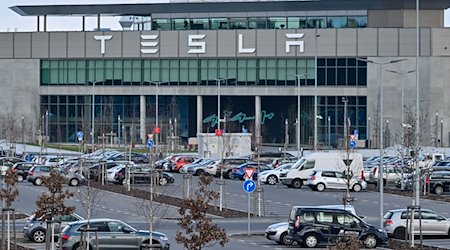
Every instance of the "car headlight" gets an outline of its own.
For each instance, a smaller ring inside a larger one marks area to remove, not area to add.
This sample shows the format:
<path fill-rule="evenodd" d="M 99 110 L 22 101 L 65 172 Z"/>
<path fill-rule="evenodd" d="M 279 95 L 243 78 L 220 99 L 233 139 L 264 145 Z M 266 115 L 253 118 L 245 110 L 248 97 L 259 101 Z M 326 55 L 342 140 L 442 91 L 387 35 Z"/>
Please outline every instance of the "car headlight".
<path fill-rule="evenodd" d="M 377 228 L 377 230 L 381 233 L 386 233 L 385 229 L 381 228 Z"/>
<path fill-rule="evenodd" d="M 160 239 L 164 241 L 167 241 L 168 239 L 168 237 L 166 236 L 161 236 Z"/>

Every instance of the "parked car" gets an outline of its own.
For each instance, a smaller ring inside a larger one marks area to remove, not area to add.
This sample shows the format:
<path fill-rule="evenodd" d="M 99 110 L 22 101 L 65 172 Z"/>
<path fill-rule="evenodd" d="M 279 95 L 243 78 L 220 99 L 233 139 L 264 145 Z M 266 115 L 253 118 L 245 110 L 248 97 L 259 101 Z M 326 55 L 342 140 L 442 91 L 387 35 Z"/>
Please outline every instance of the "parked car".
<path fill-rule="evenodd" d="M 179 169 L 179 172 L 184 174 L 188 173 L 188 168 L 199 165 L 201 165 L 206 162 L 210 160 L 206 158 L 199 158 L 197 159 L 193 162 L 189 164 L 186 164 Z"/>
<path fill-rule="evenodd" d="M 79 173 L 70 173 L 58 168 L 59 167 L 50 166 L 36 165 L 31 168 L 28 172 L 27 180 L 35 185 L 39 186 L 43 184 L 43 179 L 47 177 L 50 177 L 51 172 L 56 172 L 60 174 L 61 174 L 64 179 L 65 183 L 66 183 L 70 186 L 77 186 L 84 183 L 85 179 L 83 175 Z"/>
<path fill-rule="evenodd" d="M 89 228 L 94 229 L 96 233 L 91 233 L 88 238 L 90 249 L 96 249 L 97 247 L 101 249 L 147 249 L 150 239 L 150 234 L 152 235 L 153 245 L 159 245 L 161 249 L 170 249 L 170 244 L 167 235 L 154 231 L 150 233 L 148 230 L 138 230 L 119 220 L 113 219 L 91 219 L 89 222 Z M 73 222 L 64 228 L 61 234 L 62 242 L 61 246 L 63 250 L 75 250 L 79 248 L 81 239 L 81 233 L 83 229 L 87 228 L 88 220 L 82 220 L 80 221 Z"/>
<path fill-rule="evenodd" d="M 288 231 L 293 240 L 306 247 L 311 248 L 320 245 L 334 244 L 340 237 L 350 235 L 355 235 L 363 244 L 367 248 L 374 248 L 378 246 L 382 246 L 387 244 L 388 237 L 386 232 L 383 228 L 379 228 L 368 224 L 358 217 L 345 210 L 339 209 L 296 206 L 292 208 L 289 218 L 289 227 Z"/>
<path fill-rule="evenodd" d="M 367 183 L 359 178 L 359 176 L 348 176 L 338 171 L 324 171 L 320 170 L 318 171 L 313 171 L 310 177 L 307 181 L 307 185 L 313 190 L 321 192 L 327 188 L 332 189 L 347 189 L 348 186 L 351 190 L 355 192 L 359 192 L 367 188 Z"/>
<path fill-rule="evenodd" d="M 137 166 L 130 169 L 130 183 L 151 183 L 151 176 L 150 174 L 151 170 L 147 167 L 143 167 Z M 172 183 L 176 180 L 172 174 L 160 171 L 158 174 L 156 181 L 157 184 L 161 186 L 167 185 L 168 183 Z M 122 167 L 116 174 L 112 182 L 118 184 L 125 185 L 127 182 L 126 168 Z"/>
<path fill-rule="evenodd" d="M 23 162 L 19 162 L 15 164 L 14 165 L 11 170 L 15 173 L 16 173 L 18 182 L 23 182 L 23 180 L 26 180 L 28 175 L 28 171 L 36 164 L 33 163 Z"/>
<path fill-rule="evenodd" d="M 295 164 L 292 162 L 288 163 L 286 163 L 274 169 L 266 171 L 263 172 L 258 175 L 258 179 L 262 182 L 270 185 L 274 185 L 278 183 L 279 181 L 279 176 L 281 172 L 286 172 Z"/>
<path fill-rule="evenodd" d="M 7 170 L 13 166 L 15 164 L 19 162 L 26 162 L 23 160 L 18 158 L 10 157 L 0 157 L 0 174 L 1 176 L 5 175 Z"/>
<path fill-rule="evenodd" d="M 45 241 L 46 237 L 46 223 L 42 217 L 38 218 L 37 219 L 35 215 L 31 215 L 27 220 L 23 229 L 24 237 L 29 239 L 37 243 L 41 243 Z M 54 221 L 61 221 L 61 227 L 60 227 L 59 223 L 55 223 L 54 229 L 55 235 L 59 235 L 60 231 L 60 228 L 64 228 L 69 223 L 75 221 L 84 220 L 81 216 L 75 213 L 68 215 L 57 215 L 54 217 Z"/>
<path fill-rule="evenodd" d="M 431 210 L 426 209 L 422 209 L 419 218 L 419 211 L 414 211 L 414 234 L 420 234 L 419 227 L 420 223 L 419 219 L 421 216 L 422 224 L 422 235 L 426 235 L 443 236 L 450 237 L 450 219 L 446 218 Z M 384 217 L 384 228 L 389 236 L 399 239 L 405 239 L 406 222 L 406 218 L 408 217 L 408 211 L 405 209 L 395 209 L 387 212 Z"/>
<path fill-rule="evenodd" d="M 232 179 L 236 179 L 245 180 L 246 173 L 245 173 L 244 169 L 247 168 L 253 168 L 255 169 L 252 176 L 252 180 L 253 178 L 254 180 L 258 178 L 258 173 L 270 170 L 272 170 L 272 167 L 260 163 L 258 168 L 258 163 L 251 162 L 253 163 L 245 163 L 236 168 L 234 168 L 230 175 L 231 180 Z"/>
<path fill-rule="evenodd" d="M 388 184 L 395 184 L 396 180 L 401 177 L 401 169 L 400 167 L 390 166 L 384 166 L 383 169 L 383 185 L 385 186 Z M 369 183 L 378 184 L 379 172 L 379 166 L 374 166 L 370 174 L 369 180 L 365 180 Z"/>
<path fill-rule="evenodd" d="M 287 222 L 279 222 L 281 223 L 276 223 L 268 226 L 268 227 L 265 232 L 265 235 L 267 239 L 275 241 L 279 244 L 282 245 L 290 245 L 293 243 L 293 239 L 288 235 L 288 231 L 289 223 Z M 355 215 L 356 215 L 355 208 L 351 205 L 325 205 L 321 206 L 313 206 L 316 207 L 326 208 L 341 209 L 346 210 Z"/>
<path fill-rule="evenodd" d="M 202 162 L 198 164 L 194 164 L 190 165 L 187 169 L 187 172 L 194 175 L 199 176 L 204 174 L 207 167 L 212 164 L 217 164 L 221 161 L 217 159 L 209 159 L 207 160 Z"/>
<path fill-rule="evenodd" d="M 179 172 L 179 169 L 184 166 L 184 165 L 193 163 L 196 159 L 196 157 L 190 156 L 179 156 L 172 160 L 171 172 Z"/>
<path fill-rule="evenodd" d="M 429 176 L 429 184 L 428 184 L 430 192 L 438 195 L 442 195 L 445 191 L 446 192 L 450 191 L 450 171 L 433 171 Z M 407 190 L 412 190 L 415 186 L 414 179 L 412 174 L 410 174 L 405 176 L 403 177 L 405 178 L 401 178 L 396 181 L 396 187 L 401 188 L 401 182 L 403 182 L 404 188 Z M 423 179 L 421 179 L 421 187 L 423 187 Z"/>

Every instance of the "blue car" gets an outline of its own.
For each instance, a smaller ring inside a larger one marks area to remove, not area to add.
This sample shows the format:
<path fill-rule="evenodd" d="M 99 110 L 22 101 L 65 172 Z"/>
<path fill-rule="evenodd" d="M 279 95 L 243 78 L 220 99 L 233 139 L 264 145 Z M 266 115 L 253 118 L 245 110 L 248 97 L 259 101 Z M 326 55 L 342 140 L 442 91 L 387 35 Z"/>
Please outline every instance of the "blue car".
<path fill-rule="evenodd" d="M 244 163 L 238 167 L 233 169 L 230 175 L 231 180 L 232 179 L 236 179 L 245 180 L 245 173 L 244 169 L 247 168 L 255 168 L 255 170 L 252 177 L 253 180 L 257 180 L 258 171 L 261 172 L 273 169 L 271 167 L 264 164 L 260 164 L 259 167 L 259 171 L 258 170 L 258 163 Z"/>

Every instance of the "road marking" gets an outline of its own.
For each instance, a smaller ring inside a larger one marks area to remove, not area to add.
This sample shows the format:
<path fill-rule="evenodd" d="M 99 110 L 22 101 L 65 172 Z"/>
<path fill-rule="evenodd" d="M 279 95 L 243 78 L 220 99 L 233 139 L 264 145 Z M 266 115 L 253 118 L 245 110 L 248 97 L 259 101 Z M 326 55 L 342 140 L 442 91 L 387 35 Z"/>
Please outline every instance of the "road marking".
<path fill-rule="evenodd" d="M 372 201 L 373 204 L 377 204 L 379 202 L 375 201 Z"/>
<path fill-rule="evenodd" d="M 250 244 L 255 245 L 256 245 L 258 244 L 254 242 L 250 242 Z"/>
<path fill-rule="evenodd" d="M 287 206 L 291 206 L 292 205 L 286 203 L 283 205 Z"/>
<path fill-rule="evenodd" d="M 238 241 L 245 243 L 245 241 L 240 239 Z"/>
<path fill-rule="evenodd" d="M 274 202 L 271 200 L 265 200 L 268 202 Z"/>
<path fill-rule="evenodd" d="M 261 245 L 263 246 L 261 247 L 270 248 L 270 246 L 265 245 Z"/>
<path fill-rule="evenodd" d="M 277 201 L 274 203 L 281 204 L 281 202 Z"/>

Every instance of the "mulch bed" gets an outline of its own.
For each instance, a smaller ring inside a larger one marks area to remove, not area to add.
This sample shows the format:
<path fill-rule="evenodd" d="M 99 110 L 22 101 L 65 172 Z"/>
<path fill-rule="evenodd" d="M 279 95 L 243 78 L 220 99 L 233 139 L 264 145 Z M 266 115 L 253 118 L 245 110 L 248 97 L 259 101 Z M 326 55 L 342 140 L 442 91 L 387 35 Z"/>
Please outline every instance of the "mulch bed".
<path fill-rule="evenodd" d="M 417 244 L 413 247 L 409 246 L 407 243 L 400 240 L 393 239 L 389 239 L 388 246 L 390 249 L 399 250 L 421 249 L 422 250 L 443 250 L 447 248 L 441 248 L 429 246 L 424 246 Z"/>
<path fill-rule="evenodd" d="M 150 195 L 149 191 L 138 189 L 132 189 L 128 192 L 125 186 L 112 184 L 101 185 L 99 182 L 91 181 L 89 186 L 99 189 L 105 190 L 130 196 L 142 199 L 149 199 Z M 208 213 L 210 214 L 227 218 L 238 217 L 246 217 L 248 213 L 240 211 L 231 209 L 223 209 L 223 211 L 219 211 L 219 207 L 215 206 L 210 206 Z M 183 199 L 176 197 L 164 195 L 159 194 L 154 196 L 153 200 L 156 202 L 173 206 L 178 207 L 182 204 Z"/>
<path fill-rule="evenodd" d="M 410 197 L 412 197 L 413 193 L 411 190 L 403 190 L 403 191 L 397 188 L 391 187 L 385 187 L 383 192 L 387 193 L 405 196 Z M 420 197 L 425 199 L 441 201 L 446 202 L 450 202 L 450 196 L 448 195 L 439 195 L 428 193 L 427 195 L 423 195 L 423 193 L 421 193 Z M 378 187 L 373 185 L 369 185 L 367 189 L 367 190 L 375 192 L 379 191 Z"/>

